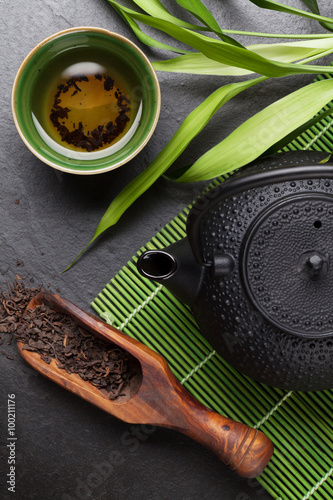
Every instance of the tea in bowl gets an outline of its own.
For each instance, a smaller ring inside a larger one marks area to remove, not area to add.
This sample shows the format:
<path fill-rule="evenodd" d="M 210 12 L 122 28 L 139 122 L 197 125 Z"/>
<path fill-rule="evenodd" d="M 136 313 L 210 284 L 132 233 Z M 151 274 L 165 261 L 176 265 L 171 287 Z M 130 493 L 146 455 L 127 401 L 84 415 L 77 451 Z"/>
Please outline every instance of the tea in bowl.
<path fill-rule="evenodd" d="M 101 28 L 78 27 L 59 32 L 44 40 L 31 51 L 20 66 L 15 79 L 12 92 L 12 109 L 15 125 L 24 143 L 42 161 L 58 170 L 78 174 L 93 174 L 102 173 L 116 168 L 132 159 L 147 143 L 154 132 L 160 112 L 160 90 L 156 75 L 148 59 L 138 47 L 125 37 Z"/>

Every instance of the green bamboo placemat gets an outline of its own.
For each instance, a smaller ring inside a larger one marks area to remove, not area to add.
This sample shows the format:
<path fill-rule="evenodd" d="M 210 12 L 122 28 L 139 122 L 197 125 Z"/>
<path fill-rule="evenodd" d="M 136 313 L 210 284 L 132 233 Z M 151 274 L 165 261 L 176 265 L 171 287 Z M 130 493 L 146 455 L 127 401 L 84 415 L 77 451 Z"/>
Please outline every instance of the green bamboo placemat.
<path fill-rule="evenodd" d="M 186 220 L 189 210 L 188 206 L 148 242 L 121 270 L 105 287 L 91 305 L 101 317 L 125 333 L 137 339 L 164 356 L 174 374 L 193 396 L 215 411 L 259 429 L 266 433 L 274 443 L 275 451 L 271 461 L 257 481 L 277 500 L 333 500 L 333 390 L 308 393 L 284 391 L 258 383 L 241 374 L 225 362 L 212 348 L 201 334 L 188 308 L 178 301 L 163 287 L 147 280 L 137 272 L 136 263 L 138 256 L 145 250 L 164 247 L 186 236 Z M 330 115 L 309 129 L 285 147 L 284 151 L 303 150 L 333 151 L 333 135 L 330 131 L 332 120 Z M 222 176 L 213 182 L 212 186 L 225 180 Z M 325 75 L 316 79 L 332 78 Z"/>

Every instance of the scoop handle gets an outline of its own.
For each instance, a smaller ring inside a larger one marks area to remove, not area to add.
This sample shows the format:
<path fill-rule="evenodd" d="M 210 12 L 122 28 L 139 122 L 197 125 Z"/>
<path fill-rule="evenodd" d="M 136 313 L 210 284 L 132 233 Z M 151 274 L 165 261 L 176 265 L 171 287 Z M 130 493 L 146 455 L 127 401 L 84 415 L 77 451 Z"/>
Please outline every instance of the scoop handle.
<path fill-rule="evenodd" d="M 273 445 L 271 441 L 264 433 L 245 424 L 230 419 L 210 410 L 195 399 L 181 386 L 178 390 L 182 391 L 182 407 L 178 409 L 178 425 L 169 426 L 187 435 L 201 444 L 218 456 L 221 461 L 241 477 L 250 478 L 259 476 L 268 463 L 273 453 Z"/>

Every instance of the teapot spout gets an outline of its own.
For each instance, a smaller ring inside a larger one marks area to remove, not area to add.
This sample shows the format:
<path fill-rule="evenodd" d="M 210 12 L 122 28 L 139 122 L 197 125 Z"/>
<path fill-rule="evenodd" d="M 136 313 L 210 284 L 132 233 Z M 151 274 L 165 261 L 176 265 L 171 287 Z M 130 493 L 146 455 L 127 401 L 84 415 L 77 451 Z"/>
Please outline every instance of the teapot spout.
<path fill-rule="evenodd" d="M 140 273 L 144 276 L 152 280 L 165 286 L 177 299 L 186 304 L 191 305 L 199 291 L 203 275 L 205 268 L 196 262 L 187 238 L 185 238 L 177 242 L 162 250 L 149 250 L 143 253 L 138 259 L 137 266 Z"/>

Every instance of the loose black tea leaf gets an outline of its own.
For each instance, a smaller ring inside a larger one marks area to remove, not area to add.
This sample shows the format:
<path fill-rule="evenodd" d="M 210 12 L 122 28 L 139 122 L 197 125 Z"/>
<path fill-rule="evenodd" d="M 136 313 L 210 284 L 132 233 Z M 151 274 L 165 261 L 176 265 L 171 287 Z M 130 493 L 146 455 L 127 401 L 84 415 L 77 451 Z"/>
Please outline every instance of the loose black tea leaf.
<path fill-rule="evenodd" d="M 110 144 L 124 132 L 126 125 L 130 120 L 129 114 L 131 110 L 130 101 L 120 89 L 113 91 L 114 81 L 109 75 L 90 75 L 73 76 L 64 83 L 58 85 L 56 94 L 54 96 L 50 118 L 51 122 L 58 132 L 62 141 L 90 152 L 104 147 Z"/>
<path fill-rule="evenodd" d="M 42 290 L 42 285 L 34 287 L 25 286 L 22 281 L 15 281 L 12 285 L 7 282 L 8 291 L 0 291 L 0 332 L 9 336 L 13 334 L 14 336 L 17 329 L 20 324 L 22 316 L 28 304 L 33 297 Z"/>
<path fill-rule="evenodd" d="M 58 367 L 65 370 L 68 374 L 76 373 L 84 380 L 89 382 L 100 390 L 112 400 L 122 395 L 122 391 L 135 374 L 131 365 L 131 356 L 127 352 L 115 345 L 97 338 L 89 332 L 77 325 L 71 317 L 58 312 L 45 305 L 41 305 L 32 310 L 27 310 L 22 319 L 21 324 L 16 334 L 16 340 L 24 344 L 23 349 L 37 352 L 46 363 L 50 362 L 54 358 Z"/>
<path fill-rule="evenodd" d="M 129 386 L 131 381 L 137 374 L 137 361 L 127 352 L 110 342 L 103 341 L 76 324 L 72 318 L 54 310 L 45 305 L 38 306 L 33 310 L 27 308 L 28 303 L 39 292 L 43 290 L 41 285 L 37 288 L 30 288 L 17 280 L 12 286 L 8 284 L 8 292 L 0 292 L 0 344 L 4 343 L 6 334 L 8 346 L 14 337 L 17 342 L 23 343 L 23 350 L 39 353 L 42 361 L 49 364 L 54 360 L 58 368 L 65 370 L 69 374 L 76 373 L 83 379 L 102 391 L 105 396 L 112 400 L 125 394 L 125 389 Z M 15 358 L 2 348 L 1 353 L 9 359 Z"/>

